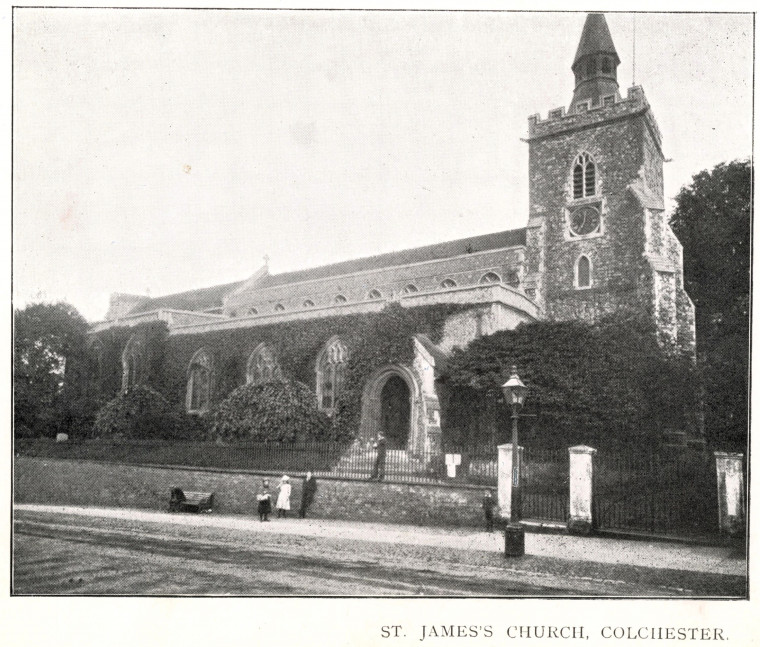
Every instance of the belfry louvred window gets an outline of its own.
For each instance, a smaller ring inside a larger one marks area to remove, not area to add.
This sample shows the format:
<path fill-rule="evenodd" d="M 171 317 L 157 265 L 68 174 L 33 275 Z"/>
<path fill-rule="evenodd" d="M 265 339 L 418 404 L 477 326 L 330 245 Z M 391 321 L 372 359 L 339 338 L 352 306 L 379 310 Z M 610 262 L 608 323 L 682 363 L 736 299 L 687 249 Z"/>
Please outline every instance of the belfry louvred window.
<path fill-rule="evenodd" d="M 596 166 L 592 157 L 587 153 L 581 153 L 576 159 L 573 166 L 573 199 L 596 196 Z"/>

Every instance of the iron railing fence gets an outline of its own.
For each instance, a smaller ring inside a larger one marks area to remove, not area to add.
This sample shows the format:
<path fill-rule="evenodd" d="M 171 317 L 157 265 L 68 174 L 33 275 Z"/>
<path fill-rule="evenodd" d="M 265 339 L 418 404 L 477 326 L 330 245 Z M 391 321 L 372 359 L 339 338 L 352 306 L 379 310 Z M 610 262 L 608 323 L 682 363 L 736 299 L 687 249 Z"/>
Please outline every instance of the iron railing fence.
<path fill-rule="evenodd" d="M 187 441 L 106 439 L 59 442 L 49 439 L 22 439 L 15 442 L 15 453 L 20 456 L 37 456 L 65 459 L 92 460 L 132 464 L 154 464 L 189 467 L 294 473 L 312 472 L 319 475 L 361 480 L 377 478 L 414 483 L 432 483 L 471 484 L 495 487 L 498 478 L 496 448 L 450 448 L 452 453 L 458 453 L 461 461 L 452 477 L 447 470 L 445 454 L 429 451 L 416 452 L 394 449 L 386 450 L 385 460 L 378 464 L 377 450 L 369 443 L 310 442 L 300 443 L 263 442 L 224 444 L 209 442 Z"/>
<path fill-rule="evenodd" d="M 521 475 L 522 493 L 522 518 L 567 523 L 569 511 L 569 453 L 567 449 L 547 449 L 526 447 L 523 451 L 523 458 Z"/>
<path fill-rule="evenodd" d="M 619 450 L 615 452 L 598 452 L 594 461 L 594 518 L 598 529 L 629 530 L 664 535 L 713 535 L 719 532 L 716 465 L 713 455 L 693 451 L 646 454 L 640 452 Z"/>

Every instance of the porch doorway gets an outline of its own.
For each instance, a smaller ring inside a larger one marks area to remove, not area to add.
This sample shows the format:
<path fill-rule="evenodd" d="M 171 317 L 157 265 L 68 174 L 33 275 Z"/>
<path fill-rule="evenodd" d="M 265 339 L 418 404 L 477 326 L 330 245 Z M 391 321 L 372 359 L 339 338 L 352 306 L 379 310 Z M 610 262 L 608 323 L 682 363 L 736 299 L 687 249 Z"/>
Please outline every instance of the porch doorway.
<path fill-rule="evenodd" d="M 387 441 L 387 448 L 392 449 L 406 449 L 409 439 L 411 416 L 411 394 L 408 386 L 404 379 L 397 375 L 391 375 L 382 387 L 380 402 L 381 406 L 381 413 L 380 428 Z"/>

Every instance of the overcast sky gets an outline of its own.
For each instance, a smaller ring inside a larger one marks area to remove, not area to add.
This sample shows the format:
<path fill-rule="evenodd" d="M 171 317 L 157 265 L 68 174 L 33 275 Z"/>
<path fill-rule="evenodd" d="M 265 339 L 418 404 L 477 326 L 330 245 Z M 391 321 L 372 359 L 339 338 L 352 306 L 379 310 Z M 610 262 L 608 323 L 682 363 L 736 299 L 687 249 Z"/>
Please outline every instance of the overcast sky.
<path fill-rule="evenodd" d="M 523 226 L 527 220 L 527 116 L 569 104 L 574 81 L 570 68 L 586 15 L 578 13 L 345 12 L 17 9 L 14 16 L 14 294 L 16 308 L 36 300 L 68 300 L 92 321 L 104 317 L 110 292 L 159 295 L 248 278 L 269 254 L 272 273 Z M 698 171 L 751 154 L 752 17 L 747 14 L 636 14 L 636 83 L 643 86 L 664 137 L 666 196 L 670 199 Z M 606 14 L 621 61 L 618 76 L 623 96 L 632 81 L 633 15 Z"/>

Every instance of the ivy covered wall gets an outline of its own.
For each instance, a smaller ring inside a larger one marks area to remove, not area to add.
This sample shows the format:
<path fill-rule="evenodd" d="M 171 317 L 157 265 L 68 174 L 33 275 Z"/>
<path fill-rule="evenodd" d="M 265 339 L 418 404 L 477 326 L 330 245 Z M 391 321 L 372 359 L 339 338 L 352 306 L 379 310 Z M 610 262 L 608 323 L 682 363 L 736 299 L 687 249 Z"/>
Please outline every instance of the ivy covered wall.
<path fill-rule="evenodd" d="M 244 384 L 247 360 L 254 349 L 263 342 L 273 350 L 284 378 L 300 381 L 315 390 L 317 356 L 329 339 L 337 334 L 347 346 L 349 353 L 345 385 L 333 423 L 332 435 L 339 439 L 354 436 L 359 430 L 362 391 L 369 375 L 377 368 L 392 363 L 411 365 L 414 355 L 413 334 L 426 333 L 434 343 L 440 341 L 446 317 L 463 310 L 466 306 L 448 304 L 405 309 L 397 304 L 390 304 L 380 313 L 365 314 L 287 322 L 249 328 L 241 328 L 196 334 L 174 335 L 169 337 L 163 324 L 150 324 L 130 329 L 114 328 L 98 335 L 108 367 L 102 387 L 115 395 L 121 386 L 121 352 L 132 334 L 142 336 L 147 354 L 145 382 L 160 392 L 175 406 L 184 407 L 189 366 L 194 354 L 203 347 L 212 359 L 212 403 L 219 403 L 236 388 Z"/>
<path fill-rule="evenodd" d="M 579 322 L 536 322 L 475 340 L 464 350 L 455 351 L 441 386 L 447 394 L 443 397 L 442 424 L 447 442 L 464 444 L 485 442 L 496 444 L 510 442 L 511 420 L 500 387 L 508 378 L 513 364 L 529 390 L 520 426 L 520 442 L 532 447 L 564 448 L 578 444 L 586 444 L 599 448 L 612 448 L 627 445 L 645 449 L 658 449 L 667 431 L 686 431 L 692 439 L 698 436 L 698 376 L 690 356 L 664 352 L 657 342 L 657 331 L 648 319 L 610 317 L 592 325 Z"/>

